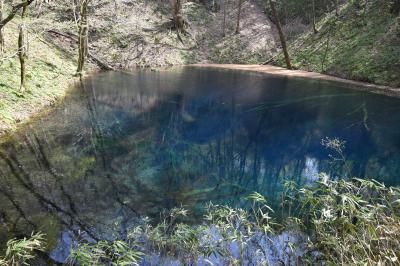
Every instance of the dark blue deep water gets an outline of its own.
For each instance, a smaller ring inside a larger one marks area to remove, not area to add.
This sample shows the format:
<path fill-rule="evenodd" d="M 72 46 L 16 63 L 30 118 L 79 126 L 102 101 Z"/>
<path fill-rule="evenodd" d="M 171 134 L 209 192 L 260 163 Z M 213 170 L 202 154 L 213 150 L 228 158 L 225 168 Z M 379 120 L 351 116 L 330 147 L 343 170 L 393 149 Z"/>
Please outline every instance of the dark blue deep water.
<path fill-rule="evenodd" d="M 7 239 L 13 233 L 42 230 L 55 239 L 64 228 L 88 230 L 95 234 L 102 230 L 111 234 L 106 228 L 116 223 L 124 224 L 138 215 L 156 218 L 161 210 L 183 205 L 198 217 L 205 203 L 210 201 L 237 206 L 243 204 L 243 197 L 254 191 L 264 194 L 276 209 L 284 180 L 292 180 L 301 185 L 313 183 L 323 171 L 332 178 L 360 177 L 377 179 L 388 185 L 399 185 L 400 178 L 400 100 L 363 91 L 344 88 L 334 83 L 273 77 L 254 73 L 189 67 L 162 71 L 139 71 L 132 74 L 113 72 L 96 74 L 75 87 L 65 100 L 15 134 L 0 147 L 0 239 Z M 321 140 L 327 137 L 346 141 L 342 155 L 321 145 Z"/>

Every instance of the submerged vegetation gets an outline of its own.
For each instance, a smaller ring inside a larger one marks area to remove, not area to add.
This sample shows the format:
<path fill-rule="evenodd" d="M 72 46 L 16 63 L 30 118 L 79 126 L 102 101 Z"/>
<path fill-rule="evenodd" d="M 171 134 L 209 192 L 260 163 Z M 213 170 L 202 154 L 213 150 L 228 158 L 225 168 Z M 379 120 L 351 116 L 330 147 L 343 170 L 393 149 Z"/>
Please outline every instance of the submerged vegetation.
<path fill-rule="evenodd" d="M 298 188 L 291 182 L 285 182 L 285 190 L 282 194 L 282 212 L 275 212 L 268 205 L 268 200 L 259 193 L 252 193 L 245 199 L 252 203 L 249 209 L 234 208 L 220 205 L 208 205 L 202 223 L 197 225 L 191 225 L 184 221 L 189 212 L 183 208 L 174 208 L 162 215 L 162 221 L 154 225 L 147 219 L 143 219 L 140 224 L 130 231 L 126 240 L 118 240 L 113 242 L 101 241 L 94 243 L 82 242 L 73 248 L 69 261 L 70 265 L 131 265 L 159 263 L 167 261 L 188 264 L 206 262 L 216 265 L 273 265 L 281 263 L 285 265 L 313 265 L 318 264 L 339 265 L 398 265 L 400 257 L 400 189 L 386 186 L 376 181 L 355 178 L 350 180 L 331 180 L 322 173 L 319 181 L 306 187 Z M 0 262 L 7 262 L 13 265 L 32 259 L 32 251 L 41 249 L 42 235 L 34 235 L 31 240 L 9 241 L 6 255 Z"/>
<path fill-rule="evenodd" d="M 293 181 L 289 180 L 283 182 L 283 190 L 277 197 L 281 199 L 276 211 L 270 207 L 268 198 L 255 191 L 242 199 L 248 202 L 243 209 L 209 203 L 205 208 L 203 219 L 197 224 L 190 224 L 187 219 L 189 212 L 184 207 L 174 208 L 161 214 L 160 222 L 154 224 L 147 218 L 143 218 L 140 223 L 129 231 L 125 242 L 86 244 L 78 244 L 72 252 L 72 260 L 85 265 L 88 259 L 93 264 L 103 264 L 127 260 L 127 264 L 136 264 L 140 261 L 144 264 L 161 264 L 167 261 L 185 264 L 195 264 L 208 263 L 212 265 L 301 265 L 329 264 L 336 265 L 394 265 L 399 263 L 400 255 L 400 188 L 388 187 L 374 180 L 342 177 L 341 179 L 332 178 L 322 172 L 316 181 L 306 185 L 300 185 Z M 332 164 L 345 165 L 347 161 L 344 153 L 346 142 L 337 138 L 327 137 L 321 140 L 321 145 L 332 152 L 329 156 Z M 99 253 L 108 255 L 102 259 Z"/>
<path fill-rule="evenodd" d="M 43 235 L 39 233 L 33 233 L 29 238 L 17 239 L 12 239 L 7 242 L 4 258 L 0 256 L 0 266 L 11 266 L 30 265 L 29 262 L 35 258 L 35 252 L 42 251 L 44 250 L 45 239 Z"/>
<path fill-rule="evenodd" d="M 396 185 L 397 157 L 390 164 L 383 164 L 381 155 L 366 150 L 367 157 L 359 157 L 360 146 L 375 146 L 387 152 L 387 147 L 395 147 L 391 152 L 396 154 L 395 139 L 373 129 L 378 126 L 385 128 L 396 120 L 373 116 L 382 107 L 380 99 L 390 111 L 397 107 L 395 99 L 358 96 L 357 92 L 347 93 L 348 97 L 338 97 L 335 90 L 326 89 L 327 97 L 310 97 L 300 89 L 282 88 L 276 80 L 268 90 L 248 89 L 245 94 L 256 95 L 256 100 L 242 99 L 231 93 L 251 79 L 254 83 L 271 81 L 250 75 L 234 76 L 245 82 L 220 92 L 217 99 L 210 97 L 209 91 L 215 91 L 212 85 L 194 97 L 181 93 L 187 86 L 186 77 L 194 84 L 206 84 L 196 81 L 204 78 L 204 73 L 195 71 L 180 80 L 185 86 L 179 87 L 169 73 L 146 72 L 140 76 L 140 104 L 133 88 L 137 79 L 129 75 L 117 73 L 127 79 L 113 79 L 114 73 L 104 73 L 96 79 L 88 79 L 83 88 L 68 98 L 50 114 L 8 143 L 0 153 L 1 211 L 0 236 L 19 238 L 38 230 L 47 236 L 44 251 L 50 258 L 45 266 L 55 262 L 74 265 L 181 265 L 200 264 L 228 265 L 331 264 L 395 264 L 398 257 L 399 192 L 397 188 L 388 188 L 378 182 Z M 352 126 L 357 134 L 352 138 L 316 138 L 316 133 L 332 133 L 331 122 L 346 117 L 346 123 L 336 123 L 335 127 Z M 377 176 L 379 182 L 350 179 L 354 176 Z M 42 252 L 38 252 L 37 257 L 30 260 L 32 265 L 40 265 Z M 110 79 L 113 86 L 122 88 L 117 92 L 107 89 Z M 332 118 L 331 110 L 340 104 L 341 108 Z M 167 89 L 167 94 L 153 94 L 160 88 Z M 164 87 L 155 86 L 149 73 Z M 223 105 L 212 103 L 233 97 Z M 296 121 L 281 114 L 296 114 Z M 360 132 L 367 134 L 360 142 Z M 364 106 L 370 116 L 365 118 Z M 311 119 L 316 113 L 319 121 Z M 225 75 L 214 75 L 222 80 Z M 202 209 L 208 201 L 214 202 Z M 295 97 L 288 96 L 295 91 Z"/>

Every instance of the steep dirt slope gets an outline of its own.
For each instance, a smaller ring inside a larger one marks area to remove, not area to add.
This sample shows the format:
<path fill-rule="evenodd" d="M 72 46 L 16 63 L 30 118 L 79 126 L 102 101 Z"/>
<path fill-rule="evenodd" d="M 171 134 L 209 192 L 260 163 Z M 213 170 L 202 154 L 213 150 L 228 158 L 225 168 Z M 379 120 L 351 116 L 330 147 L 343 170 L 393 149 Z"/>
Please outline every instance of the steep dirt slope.
<path fill-rule="evenodd" d="M 318 23 L 319 34 L 306 33 L 291 44 L 290 51 L 294 66 L 301 69 L 337 76 L 348 79 L 363 81 L 396 87 L 400 87 L 400 17 L 390 12 L 391 1 L 374 0 L 350 1 L 342 7 L 337 18 L 333 13 L 329 14 Z M 282 57 L 278 64 L 285 66 Z"/>
<path fill-rule="evenodd" d="M 213 42 L 208 45 L 211 51 L 208 59 L 210 62 L 219 63 L 241 63 L 245 64 L 262 62 L 273 55 L 277 52 L 277 34 L 275 29 L 275 25 L 271 22 L 264 12 L 262 7 L 258 5 L 255 1 L 248 1 L 243 3 L 240 29 L 241 30 L 239 35 L 232 34 L 235 30 L 236 24 L 236 20 L 231 18 L 236 18 L 237 15 L 235 6 L 229 8 L 234 11 L 229 14 L 229 19 L 227 23 L 229 31 L 225 38 L 213 38 Z M 220 27 L 212 29 L 212 31 L 222 35 L 221 26 L 223 19 L 223 12 L 218 12 L 215 18 L 215 24 Z"/>
<path fill-rule="evenodd" d="M 263 12 L 261 7 L 251 0 L 243 5 L 241 32 L 238 36 L 234 34 L 237 12 L 237 7 L 234 3 L 226 6 L 226 36 L 222 35 L 223 8 L 207 6 L 199 3 L 183 1 L 183 14 L 187 23 L 186 34 L 180 34 L 181 41 L 178 37 L 176 31 L 172 29 L 171 14 L 169 1 L 115 0 L 117 1 L 97 0 L 90 10 L 90 35 L 91 51 L 104 61 L 116 68 L 128 69 L 138 66 L 163 66 L 202 62 L 245 63 L 263 61 L 276 51 L 275 34 L 272 24 Z M 40 31 L 55 30 L 62 33 L 76 33 L 74 6 L 61 4 L 61 0 L 54 0 L 43 10 L 34 27 Z M 56 41 L 62 37 L 53 34 L 52 39 Z"/>

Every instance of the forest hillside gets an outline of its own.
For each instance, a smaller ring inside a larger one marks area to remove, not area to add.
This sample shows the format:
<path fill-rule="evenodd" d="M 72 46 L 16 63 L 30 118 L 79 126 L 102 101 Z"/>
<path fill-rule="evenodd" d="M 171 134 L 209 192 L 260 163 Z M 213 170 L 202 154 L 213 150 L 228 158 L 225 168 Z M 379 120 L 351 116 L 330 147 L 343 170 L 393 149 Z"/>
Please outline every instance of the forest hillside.
<path fill-rule="evenodd" d="M 291 42 L 290 52 L 295 67 L 303 70 L 318 72 L 353 80 L 364 81 L 377 84 L 389 85 L 395 87 L 400 87 L 400 18 L 398 13 L 394 15 L 390 1 L 373 0 L 369 1 L 350 1 L 342 5 L 337 16 L 334 11 L 323 16 L 316 24 L 318 32 L 314 34 L 311 30 L 300 35 Z M 283 60 L 279 60 L 280 64 L 283 65 Z"/>
<path fill-rule="evenodd" d="M 185 30 L 179 34 L 174 29 L 169 1 L 143 1 L 139 0 L 121 1 L 100 0 L 92 4 L 89 11 L 89 36 L 90 50 L 102 60 L 114 68 L 125 69 L 130 69 L 138 67 L 155 67 L 204 62 L 237 63 L 260 63 L 270 57 L 277 52 L 275 31 L 273 23 L 267 17 L 262 6 L 254 1 L 247 1 L 243 3 L 241 10 L 241 34 L 234 34 L 235 28 L 237 7 L 235 1 L 227 1 L 225 8 L 225 23 L 223 18 L 224 12 L 220 5 L 215 6 L 210 2 L 200 3 L 193 1 L 183 1 L 182 6 L 182 11 L 185 22 Z M 74 6 L 61 4 L 59 0 L 53 0 L 42 12 L 41 19 L 35 22 L 35 27 L 47 34 L 51 34 L 55 42 L 69 41 L 67 36 L 73 37 L 77 31 L 75 21 Z"/>

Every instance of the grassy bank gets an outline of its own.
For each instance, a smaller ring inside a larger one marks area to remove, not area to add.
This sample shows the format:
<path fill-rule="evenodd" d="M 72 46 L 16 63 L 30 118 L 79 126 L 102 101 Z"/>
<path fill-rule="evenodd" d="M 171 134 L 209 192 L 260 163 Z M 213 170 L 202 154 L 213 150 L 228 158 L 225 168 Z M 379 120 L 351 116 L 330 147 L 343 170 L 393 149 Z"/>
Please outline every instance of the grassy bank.
<path fill-rule="evenodd" d="M 341 7 L 338 17 L 333 12 L 324 17 L 317 25 L 318 33 L 314 35 L 311 31 L 295 39 L 290 46 L 290 54 L 295 68 L 322 73 L 348 79 L 362 81 L 395 87 L 400 87 L 400 76 L 399 72 L 400 64 L 400 17 L 390 12 L 390 1 L 350 1 Z M 283 57 L 279 61 L 279 65 L 284 66 Z"/>
<path fill-rule="evenodd" d="M 64 95 L 67 89 L 74 81 L 73 75 L 75 70 L 75 64 L 74 59 L 44 40 L 40 34 L 28 33 L 29 42 L 27 66 L 27 89 L 22 95 L 20 92 L 20 79 L 19 75 L 20 69 L 17 53 L 18 27 L 17 23 L 9 23 L 5 28 L 5 40 L 6 45 L 5 52 L 0 58 L 0 135 L 15 129 L 17 125 L 26 121 L 33 114 L 40 112 L 45 107 L 51 105 Z M 29 21 L 27 24 L 29 29 Z"/>

